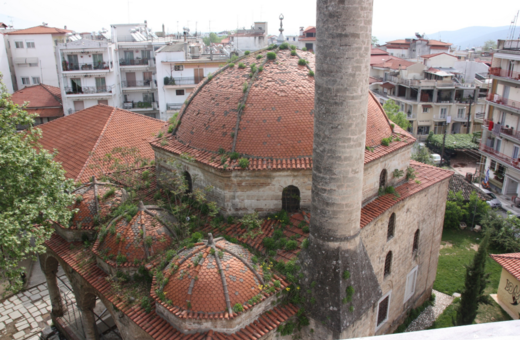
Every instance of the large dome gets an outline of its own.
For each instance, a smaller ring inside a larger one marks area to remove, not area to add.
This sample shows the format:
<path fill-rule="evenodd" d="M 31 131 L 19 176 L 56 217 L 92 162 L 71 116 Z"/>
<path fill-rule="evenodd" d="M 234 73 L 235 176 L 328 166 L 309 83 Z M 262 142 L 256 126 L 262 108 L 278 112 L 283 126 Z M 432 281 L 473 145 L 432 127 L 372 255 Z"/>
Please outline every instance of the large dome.
<path fill-rule="evenodd" d="M 315 81 L 308 68 L 298 64 L 300 58 L 307 60 L 310 69 L 314 69 L 315 55 L 310 52 L 297 51 L 298 56 L 291 56 L 290 50 L 279 50 L 274 61 L 266 60 L 266 51 L 256 52 L 237 62 L 235 66 L 222 70 L 206 83 L 201 83 L 188 102 L 180 111 L 180 124 L 175 134 L 175 140 L 169 143 L 181 143 L 188 147 L 216 153 L 221 147 L 226 151 L 233 150 L 249 158 L 293 159 L 312 156 L 313 144 L 314 102 Z M 369 95 L 366 146 L 380 145 L 381 139 L 390 136 L 392 132 L 389 122 L 382 108 L 373 95 Z M 263 69 L 252 81 L 250 77 L 252 63 L 258 68 L 263 65 Z M 245 104 L 239 117 L 239 104 Z M 239 63 L 243 63 L 246 67 L 240 68 Z M 245 84 L 249 84 L 248 91 Z"/>

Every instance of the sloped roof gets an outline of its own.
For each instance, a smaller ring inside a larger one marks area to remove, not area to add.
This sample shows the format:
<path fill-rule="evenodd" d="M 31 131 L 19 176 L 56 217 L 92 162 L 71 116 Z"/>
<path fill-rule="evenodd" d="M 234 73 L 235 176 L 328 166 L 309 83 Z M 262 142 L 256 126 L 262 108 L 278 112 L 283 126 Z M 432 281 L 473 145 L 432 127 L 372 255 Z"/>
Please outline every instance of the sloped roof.
<path fill-rule="evenodd" d="M 494 254 L 490 255 L 493 259 L 512 275 L 518 280 L 520 280 L 520 253 L 511 253 L 507 254 Z"/>
<path fill-rule="evenodd" d="M 42 131 L 41 145 L 48 150 L 58 149 L 58 154 L 54 159 L 63 164 L 67 177 L 84 182 L 100 171 L 93 168 L 96 161 L 117 147 L 135 147 L 139 149 L 142 157 L 153 159 L 154 154 L 149 142 L 166 124 L 162 121 L 139 114 L 105 105 L 100 104 L 38 126 Z"/>
<path fill-rule="evenodd" d="M 13 102 L 16 104 L 21 105 L 25 102 L 29 102 L 28 108 L 62 107 L 60 88 L 48 85 L 42 84 L 37 85 L 26 87 L 13 93 L 11 97 Z"/>
<path fill-rule="evenodd" d="M 411 43 L 411 41 L 408 41 L 404 39 L 397 39 L 399 40 L 395 40 L 386 42 L 386 44 L 405 44 L 410 45 Z"/>
<path fill-rule="evenodd" d="M 376 55 L 389 55 L 389 53 L 388 52 L 378 48 L 373 48 L 372 46 L 371 51 L 371 56 Z"/>
<path fill-rule="evenodd" d="M 413 62 L 403 59 L 396 57 L 388 57 L 390 58 L 385 58 L 380 62 L 375 62 L 373 65 L 371 62 L 371 66 L 374 67 L 388 68 L 396 70 L 401 69 L 405 69 L 409 66 L 416 64 L 417 63 Z"/>
<path fill-rule="evenodd" d="M 459 174 L 455 173 L 453 177 L 450 179 L 449 190 L 456 193 L 461 191 L 465 201 L 469 201 L 472 192 L 476 192 L 479 198 L 483 200 L 488 200 L 492 198 L 490 197 L 483 192 L 480 188 L 476 187 L 467 181 L 464 176 Z"/>
<path fill-rule="evenodd" d="M 450 43 L 444 42 L 441 41 L 435 40 L 430 39 L 429 41 L 428 39 L 428 45 L 433 46 L 439 46 L 448 47 L 454 44 Z"/>
<path fill-rule="evenodd" d="M 456 56 L 449 54 L 445 52 L 440 52 L 442 53 L 438 53 L 432 54 L 422 55 L 421 58 L 427 59 L 444 54 L 454 58 L 459 59 Z"/>
<path fill-rule="evenodd" d="M 6 34 L 13 35 L 19 35 L 40 34 L 63 34 L 70 33 L 73 31 L 58 28 L 45 26 L 41 25 L 42 26 L 37 26 L 25 29 L 18 30 L 11 32 L 6 33 Z"/>

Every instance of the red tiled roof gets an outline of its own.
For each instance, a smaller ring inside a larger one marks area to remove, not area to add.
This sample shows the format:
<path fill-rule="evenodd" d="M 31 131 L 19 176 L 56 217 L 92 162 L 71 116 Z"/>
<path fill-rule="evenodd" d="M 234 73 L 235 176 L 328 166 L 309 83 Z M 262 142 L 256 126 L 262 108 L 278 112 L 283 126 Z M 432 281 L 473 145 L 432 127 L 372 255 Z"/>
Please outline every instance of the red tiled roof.
<path fill-rule="evenodd" d="M 396 190 L 400 196 L 400 198 L 393 194 L 386 194 L 379 197 L 364 206 L 361 211 L 361 228 L 365 227 L 390 208 L 398 203 L 415 194 L 429 187 L 434 184 L 450 178 L 453 174 L 453 172 L 436 167 L 424 164 L 414 161 L 410 161 L 410 166 L 415 169 L 416 180 L 420 182 L 410 181 L 397 187 Z"/>
<path fill-rule="evenodd" d="M 65 34 L 70 33 L 73 31 L 53 27 L 43 26 L 36 26 L 30 28 L 18 30 L 11 32 L 6 33 L 6 34 L 13 35 L 20 35 L 25 34 L 23 35 L 36 34 Z"/>
<path fill-rule="evenodd" d="M 411 41 L 408 41 L 404 39 L 397 39 L 399 40 L 395 40 L 386 42 L 386 44 L 403 44 L 410 45 L 411 43 Z"/>
<path fill-rule="evenodd" d="M 13 93 L 11 97 L 13 103 L 20 105 L 24 104 L 24 102 L 29 102 L 28 108 L 43 108 L 47 107 L 58 108 L 62 107 L 61 97 L 61 93 L 59 88 L 48 85 L 41 84 L 37 85 L 26 87 Z"/>
<path fill-rule="evenodd" d="M 372 46 L 371 51 L 371 56 L 378 55 L 389 55 L 387 51 L 377 48 L 373 48 Z"/>
<path fill-rule="evenodd" d="M 449 43 L 436 40 L 428 40 L 428 45 L 433 46 L 437 46 L 448 47 L 454 44 L 450 43 Z"/>
<path fill-rule="evenodd" d="M 372 67 L 375 67 L 388 68 L 396 70 L 401 69 L 405 69 L 409 66 L 416 64 L 415 62 L 407 61 L 407 60 L 396 57 L 392 57 L 388 58 L 383 58 L 382 62 L 371 64 Z"/>
<path fill-rule="evenodd" d="M 227 38 L 222 39 L 220 43 L 224 44 L 228 44 L 230 42 L 230 38 L 229 37 L 225 37 Z"/>
<path fill-rule="evenodd" d="M 93 176 L 100 173 L 101 169 L 94 168 L 96 161 L 117 147 L 135 147 L 139 150 L 142 157 L 152 159 L 154 154 L 149 142 L 165 125 L 165 122 L 139 114 L 105 105 L 100 104 L 67 116 L 63 117 L 38 126 L 42 131 L 41 145 L 46 149 L 51 151 L 56 148 L 58 152 L 54 160 L 62 163 L 67 177 L 84 182 Z"/>
<path fill-rule="evenodd" d="M 187 152 L 196 157 L 198 161 L 222 168 L 217 153 L 220 147 L 227 151 L 232 150 L 234 138 L 236 139 L 235 151 L 250 159 L 250 169 L 281 168 L 309 168 L 313 145 L 314 103 L 314 77 L 308 76 L 308 68 L 298 65 L 298 56 L 292 57 L 289 51 L 278 51 L 277 62 L 267 62 L 250 88 L 244 109 L 238 118 L 237 105 L 245 98 L 241 87 L 249 79 L 250 65 L 257 62 L 255 54 L 241 60 L 247 67 L 243 69 L 236 67 L 225 69 L 206 84 L 201 84 L 195 92 L 199 91 L 187 106 L 182 106 L 180 125 L 174 137 L 168 136 L 168 145 L 164 145 L 158 140 L 151 142 L 153 146 L 175 153 Z M 383 138 L 388 137 L 392 134 L 390 125 L 380 104 L 374 96 L 370 95 L 368 101 L 368 115 L 366 139 L 366 146 L 378 146 Z M 299 55 L 309 61 L 309 68 L 314 68 L 314 53 L 298 51 Z M 233 136 L 238 126 L 237 136 Z"/>
<path fill-rule="evenodd" d="M 36 114 L 41 118 L 53 118 L 62 117 L 64 116 L 63 109 L 61 108 L 43 108 L 41 109 L 26 109 L 25 111 L 31 114 Z"/>
<path fill-rule="evenodd" d="M 491 254 L 490 256 L 507 271 L 518 280 L 520 280 L 520 253 L 510 253 L 508 254 Z"/>
<path fill-rule="evenodd" d="M 92 285 L 94 289 L 154 339 L 162 340 L 167 339 L 234 339 L 260 339 L 263 335 L 261 330 L 275 330 L 279 325 L 295 315 L 298 309 L 291 304 L 276 307 L 264 313 L 255 321 L 231 335 L 211 331 L 202 333 L 188 334 L 181 333 L 156 313 L 155 308 L 155 301 L 151 301 L 151 312 L 147 314 L 138 302 L 131 302 L 123 296 L 118 296 L 107 279 L 108 275 L 104 272 L 93 261 L 83 261 L 92 254 L 81 242 L 68 242 L 54 232 L 50 239 L 45 243 L 48 248 L 63 260 L 88 282 Z"/>
<path fill-rule="evenodd" d="M 427 59 L 440 55 L 444 54 L 458 59 L 456 56 L 449 54 L 445 52 L 441 52 L 439 53 L 423 55 L 422 54 L 421 58 Z"/>
<path fill-rule="evenodd" d="M 380 80 L 372 77 L 369 77 L 369 84 L 374 84 L 372 83 L 380 82 Z"/>

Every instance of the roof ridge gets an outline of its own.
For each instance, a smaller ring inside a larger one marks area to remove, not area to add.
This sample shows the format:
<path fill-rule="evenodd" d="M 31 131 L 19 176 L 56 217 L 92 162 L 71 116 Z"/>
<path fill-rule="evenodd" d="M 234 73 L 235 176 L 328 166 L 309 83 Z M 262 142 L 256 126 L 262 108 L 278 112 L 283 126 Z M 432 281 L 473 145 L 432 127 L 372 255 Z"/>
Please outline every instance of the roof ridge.
<path fill-rule="evenodd" d="M 140 117 L 162 122 L 166 124 L 167 122 L 160 119 L 155 118 L 147 116 L 143 114 L 141 114 L 127 110 L 121 108 L 115 107 L 113 107 L 115 110 L 124 112 L 125 113 L 130 113 L 132 114 Z M 98 104 L 94 106 L 104 106 L 111 107 L 110 105 L 102 104 Z"/>
<path fill-rule="evenodd" d="M 58 97 L 50 91 L 47 87 L 49 85 L 43 84 L 38 84 L 40 85 L 49 93 L 61 104 L 62 104 L 62 99 L 59 97 Z"/>
<path fill-rule="evenodd" d="M 105 132 L 117 109 L 118 108 L 112 107 L 113 109 L 102 130 L 93 148 L 89 153 L 89 155 L 78 175 L 76 179 L 77 180 L 80 178 L 92 157 L 95 151 L 104 135 Z"/>

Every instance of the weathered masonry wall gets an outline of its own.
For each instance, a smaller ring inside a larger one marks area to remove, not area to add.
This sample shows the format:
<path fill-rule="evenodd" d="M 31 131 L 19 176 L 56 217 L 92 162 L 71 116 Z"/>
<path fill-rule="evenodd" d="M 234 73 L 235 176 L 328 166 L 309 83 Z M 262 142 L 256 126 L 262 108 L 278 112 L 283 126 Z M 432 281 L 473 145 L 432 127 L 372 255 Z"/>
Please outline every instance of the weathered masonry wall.
<path fill-rule="evenodd" d="M 388 319 L 376 332 L 377 304 L 374 306 L 370 332 L 367 334 L 388 334 L 395 330 L 403 320 L 407 311 L 420 305 L 430 296 L 436 274 L 441 239 L 443 227 L 445 208 L 449 179 L 434 185 L 400 202 L 388 210 L 376 220 L 362 229 L 361 235 L 383 293 L 383 297 L 390 292 L 390 303 Z M 407 276 L 417 266 L 417 276 L 414 294 L 404 302 Z M 390 250 L 393 254 L 391 272 L 388 276 L 384 278 L 385 257 Z M 392 213 L 396 215 L 394 236 L 387 241 L 388 222 Z M 419 229 L 419 244 L 417 253 L 413 252 L 414 233 Z"/>

